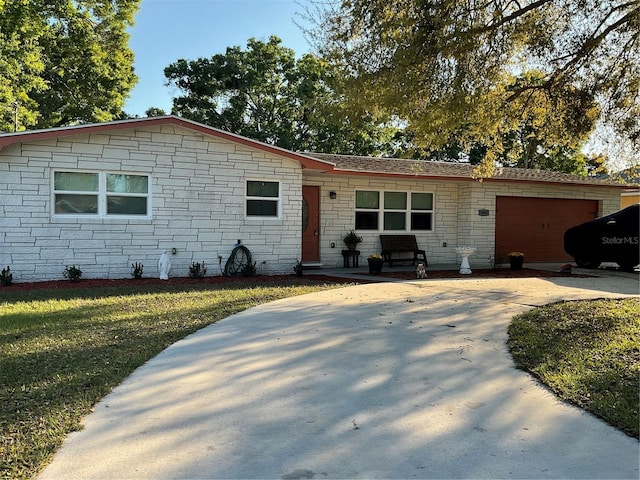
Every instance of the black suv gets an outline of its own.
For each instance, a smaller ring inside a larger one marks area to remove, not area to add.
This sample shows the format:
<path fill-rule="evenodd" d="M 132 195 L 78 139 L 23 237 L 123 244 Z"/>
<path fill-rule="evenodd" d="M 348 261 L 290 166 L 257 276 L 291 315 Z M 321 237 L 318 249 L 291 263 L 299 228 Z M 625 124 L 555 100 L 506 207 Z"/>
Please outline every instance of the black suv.
<path fill-rule="evenodd" d="M 587 268 L 597 268 L 601 262 L 616 262 L 624 271 L 632 271 L 640 262 L 640 204 L 635 204 L 616 212 L 570 228 L 564 233 L 564 250 L 574 258 L 577 266 Z"/>

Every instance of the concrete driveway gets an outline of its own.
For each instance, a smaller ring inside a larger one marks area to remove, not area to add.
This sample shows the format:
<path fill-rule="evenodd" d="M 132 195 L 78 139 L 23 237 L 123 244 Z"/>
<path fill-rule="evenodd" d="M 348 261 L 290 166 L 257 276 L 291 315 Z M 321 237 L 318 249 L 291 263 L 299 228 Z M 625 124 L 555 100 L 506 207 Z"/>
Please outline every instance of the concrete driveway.
<path fill-rule="evenodd" d="M 513 315 L 536 306 L 564 299 L 616 297 L 638 294 L 638 276 L 626 278 L 480 279 L 384 283 L 355 286 L 273 302 L 225 319 L 175 344 L 144 365 L 105 398 L 85 420 L 85 430 L 72 434 L 39 479 L 219 478 L 324 479 L 339 478 L 639 478 L 639 443 L 590 415 L 561 402 L 523 371 L 516 370 L 506 347 L 506 329 Z"/>

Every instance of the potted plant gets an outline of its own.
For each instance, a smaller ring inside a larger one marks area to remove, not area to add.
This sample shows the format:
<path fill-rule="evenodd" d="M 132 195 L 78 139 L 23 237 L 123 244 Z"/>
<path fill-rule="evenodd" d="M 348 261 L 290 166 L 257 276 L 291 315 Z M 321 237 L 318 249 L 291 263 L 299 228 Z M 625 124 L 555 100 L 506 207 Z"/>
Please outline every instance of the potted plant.
<path fill-rule="evenodd" d="M 356 247 L 358 243 L 362 242 L 362 237 L 358 236 L 355 232 L 356 231 L 352 230 L 346 234 L 343 239 L 344 242 L 348 249 L 348 250 L 352 251 L 356 250 Z"/>
<path fill-rule="evenodd" d="M 522 269 L 524 260 L 524 253 L 520 252 L 510 252 L 508 255 L 510 266 L 511 269 L 515 270 Z"/>
<path fill-rule="evenodd" d="M 298 259 L 296 263 L 293 268 L 293 269 L 297 277 L 298 276 L 302 276 L 303 274 L 303 265 L 301 261 L 299 260 Z"/>
<path fill-rule="evenodd" d="M 383 264 L 383 259 L 381 255 L 377 254 L 369 255 L 367 259 L 369 267 L 369 274 L 380 274 L 382 270 Z"/>

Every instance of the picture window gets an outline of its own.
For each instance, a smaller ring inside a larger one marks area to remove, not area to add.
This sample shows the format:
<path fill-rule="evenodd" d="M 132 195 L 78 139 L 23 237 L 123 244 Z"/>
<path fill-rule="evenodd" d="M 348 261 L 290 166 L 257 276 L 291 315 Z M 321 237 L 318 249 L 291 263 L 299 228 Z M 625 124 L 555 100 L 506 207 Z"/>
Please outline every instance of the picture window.
<path fill-rule="evenodd" d="M 79 172 L 55 171 L 53 181 L 53 193 L 54 215 L 65 216 L 82 216 L 93 217 L 116 216 L 133 217 L 150 216 L 150 177 L 145 175 L 99 172 Z"/>
<path fill-rule="evenodd" d="M 369 230 L 395 232 L 400 231 L 429 231 L 433 229 L 433 193 L 427 192 L 372 191 L 358 190 L 355 194 L 355 230 Z"/>

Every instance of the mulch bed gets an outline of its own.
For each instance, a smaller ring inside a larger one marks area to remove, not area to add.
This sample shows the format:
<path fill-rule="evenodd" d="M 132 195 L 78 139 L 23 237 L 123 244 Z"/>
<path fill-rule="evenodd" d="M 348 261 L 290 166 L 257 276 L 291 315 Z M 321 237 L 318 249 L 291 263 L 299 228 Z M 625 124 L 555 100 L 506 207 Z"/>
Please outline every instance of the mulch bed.
<path fill-rule="evenodd" d="M 455 270 L 447 270 L 433 271 L 427 270 L 427 279 L 445 279 L 458 278 L 462 279 L 477 278 L 538 278 L 559 277 L 564 276 L 559 272 L 544 270 L 521 268 L 523 269 L 515 269 L 506 268 L 502 269 L 473 269 L 472 274 L 461 274 Z M 384 277 L 409 280 L 416 279 L 416 275 L 414 271 L 393 271 L 385 270 L 378 276 Z M 572 274 L 571 277 L 586 278 L 592 277 L 588 275 L 582 275 Z"/>
<path fill-rule="evenodd" d="M 76 282 L 65 280 L 34 282 L 16 282 L 9 286 L 0 286 L 0 291 L 14 290 L 69 289 L 83 289 L 113 287 L 165 285 L 197 285 L 239 283 L 255 284 L 284 281 L 298 278 L 302 281 L 308 280 L 321 282 L 328 281 L 335 283 L 366 283 L 367 280 L 356 280 L 319 274 L 304 274 L 301 278 L 293 275 L 278 275 L 243 277 L 210 276 L 200 279 L 194 279 L 186 277 L 174 277 L 167 280 L 161 280 L 157 278 L 129 279 L 82 279 Z M 497 278 L 530 278 L 535 277 L 542 278 L 563 276 L 558 272 L 523 268 L 519 270 L 503 269 L 497 269 L 473 270 L 472 275 L 463 275 L 455 270 L 427 270 L 428 279 L 442 279 Z M 406 280 L 416 280 L 415 271 L 391 271 L 387 269 L 379 275 L 362 274 L 363 277 L 371 277 L 372 282 L 387 278 Z M 590 277 L 587 275 L 571 275 L 575 277 Z"/>
<path fill-rule="evenodd" d="M 81 279 L 75 282 L 64 280 L 29 282 L 15 282 L 8 286 L 0 286 L 0 293 L 5 289 L 20 290 L 65 289 L 82 289 L 135 286 L 174 285 L 178 286 L 215 284 L 243 283 L 250 284 L 271 283 L 294 279 L 294 275 L 266 275 L 249 277 L 235 276 L 230 277 L 222 276 L 209 276 L 199 279 L 195 279 L 188 277 L 172 277 L 167 280 L 162 280 L 158 278 L 126 279 Z M 340 283 L 353 283 L 354 281 L 349 279 L 332 277 L 325 275 L 303 275 L 302 280 L 329 281 Z"/>

